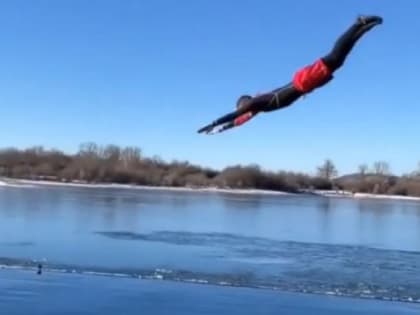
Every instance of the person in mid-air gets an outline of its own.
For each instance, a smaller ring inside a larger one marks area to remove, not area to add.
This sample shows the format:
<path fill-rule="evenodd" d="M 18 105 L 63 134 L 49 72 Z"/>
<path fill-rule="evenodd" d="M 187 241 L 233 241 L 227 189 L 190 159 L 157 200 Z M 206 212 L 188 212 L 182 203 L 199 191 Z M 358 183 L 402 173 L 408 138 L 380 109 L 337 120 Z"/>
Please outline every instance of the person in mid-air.
<path fill-rule="evenodd" d="M 302 96 L 309 93 L 318 88 L 322 87 L 333 79 L 333 73 L 342 66 L 348 55 L 358 40 L 367 32 L 377 25 L 382 24 L 383 20 L 380 16 L 359 16 L 356 21 L 336 42 L 332 50 L 325 56 L 320 58 L 313 63 L 302 68 L 295 73 L 291 82 L 280 88 L 274 90 L 270 92 L 252 97 L 248 95 L 244 95 L 238 98 L 236 106 L 238 108 L 233 112 L 221 117 L 210 124 L 197 131 L 203 133 L 212 134 L 224 131 L 231 128 L 239 126 L 251 119 L 261 112 L 268 112 L 280 109 L 289 106 Z"/>

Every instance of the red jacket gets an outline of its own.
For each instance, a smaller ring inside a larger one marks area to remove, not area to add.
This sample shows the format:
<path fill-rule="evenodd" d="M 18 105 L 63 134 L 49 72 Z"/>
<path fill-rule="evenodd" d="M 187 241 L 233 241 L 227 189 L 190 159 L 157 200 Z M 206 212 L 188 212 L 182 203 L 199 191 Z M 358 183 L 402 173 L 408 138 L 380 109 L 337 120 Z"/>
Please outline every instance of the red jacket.
<path fill-rule="evenodd" d="M 321 58 L 312 64 L 302 68 L 296 72 L 293 78 L 293 84 L 296 89 L 304 93 L 308 93 L 316 88 L 320 87 L 330 81 L 333 77 L 331 72 Z"/>

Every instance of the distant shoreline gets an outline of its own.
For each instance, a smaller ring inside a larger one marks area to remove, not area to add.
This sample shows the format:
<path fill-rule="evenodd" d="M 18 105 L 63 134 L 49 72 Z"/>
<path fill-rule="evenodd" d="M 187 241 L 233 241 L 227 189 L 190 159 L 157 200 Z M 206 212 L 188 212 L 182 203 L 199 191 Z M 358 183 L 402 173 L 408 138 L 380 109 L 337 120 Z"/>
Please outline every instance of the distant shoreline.
<path fill-rule="evenodd" d="M 313 193 L 315 195 L 327 197 L 333 197 L 331 198 L 337 197 L 357 199 L 361 199 L 382 200 L 392 200 L 419 201 L 420 203 L 420 197 L 396 195 L 384 194 L 359 193 L 354 193 L 343 191 L 345 192 L 325 191 L 315 191 L 317 192 Z"/>
<path fill-rule="evenodd" d="M 132 189 L 157 191 L 192 192 L 209 192 L 220 193 L 243 194 L 276 195 L 298 195 L 293 193 L 280 191 L 253 189 L 235 189 L 211 187 L 182 187 L 160 186 L 150 186 L 130 184 L 104 183 L 100 183 L 96 184 L 92 183 L 64 182 L 56 181 L 34 180 L 18 179 L 4 179 L 0 181 L 0 186 L 10 186 L 14 187 L 23 186 L 46 186 L 92 188 L 109 188 Z"/>
<path fill-rule="evenodd" d="M 279 191 L 256 189 L 247 189 L 207 187 L 181 187 L 159 186 L 150 186 L 130 184 L 104 183 L 96 183 L 63 182 L 57 181 L 35 180 L 5 178 L 0 180 L 0 186 L 9 187 L 23 187 L 44 186 L 67 187 L 92 188 L 103 188 L 132 189 L 156 191 L 189 192 L 198 192 L 221 193 L 247 195 L 262 195 L 285 196 L 311 195 L 328 198 L 370 199 L 373 200 L 393 200 L 420 201 L 420 197 L 393 195 L 362 193 L 353 193 L 346 191 L 336 191 L 332 190 L 324 191 L 320 190 L 308 191 L 302 191 L 299 193 L 295 193 Z"/>

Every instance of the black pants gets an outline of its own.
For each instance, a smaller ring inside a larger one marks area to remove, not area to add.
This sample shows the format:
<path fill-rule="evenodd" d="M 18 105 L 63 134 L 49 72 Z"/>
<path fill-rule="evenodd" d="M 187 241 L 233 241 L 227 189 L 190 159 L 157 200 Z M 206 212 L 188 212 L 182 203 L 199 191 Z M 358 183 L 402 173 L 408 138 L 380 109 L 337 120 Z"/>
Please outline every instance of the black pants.
<path fill-rule="evenodd" d="M 346 58 L 354 46 L 357 41 L 368 31 L 376 25 L 382 20 L 378 17 L 371 17 L 363 23 L 359 20 L 351 26 L 346 32 L 339 37 L 330 53 L 323 57 L 322 59 L 332 72 L 333 72 L 342 66 Z"/>

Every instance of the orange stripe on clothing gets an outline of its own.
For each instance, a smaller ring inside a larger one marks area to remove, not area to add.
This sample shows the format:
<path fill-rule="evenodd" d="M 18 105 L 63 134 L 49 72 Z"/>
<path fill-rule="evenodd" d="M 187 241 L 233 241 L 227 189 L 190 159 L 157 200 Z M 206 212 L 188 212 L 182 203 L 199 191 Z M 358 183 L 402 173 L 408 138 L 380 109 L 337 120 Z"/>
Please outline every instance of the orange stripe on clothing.
<path fill-rule="evenodd" d="M 247 113 L 243 114 L 235 119 L 234 121 L 234 125 L 237 126 L 238 126 L 244 123 L 252 118 L 253 114 L 252 112 L 245 112 Z"/>

